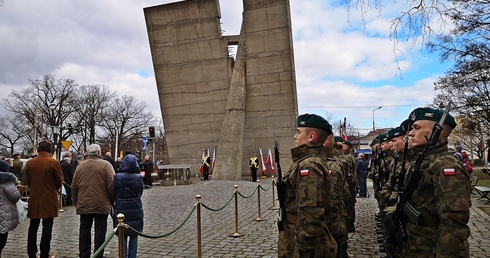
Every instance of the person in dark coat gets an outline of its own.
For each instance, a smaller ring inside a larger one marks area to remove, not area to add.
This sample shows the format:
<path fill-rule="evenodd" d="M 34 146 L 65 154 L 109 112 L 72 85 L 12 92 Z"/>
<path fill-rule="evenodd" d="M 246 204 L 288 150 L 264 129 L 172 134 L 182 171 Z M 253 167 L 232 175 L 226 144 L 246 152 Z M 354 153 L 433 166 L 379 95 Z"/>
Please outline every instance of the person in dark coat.
<path fill-rule="evenodd" d="M 65 206 L 69 206 L 72 205 L 72 201 L 71 186 L 73 178 L 73 176 L 75 172 L 76 167 L 72 164 L 70 156 L 66 156 L 62 162 L 61 167 L 64 179 L 64 185 L 66 192 L 66 200 L 64 204 Z"/>
<path fill-rule="evenodd" d="M 114 159 L 113 157 L 112 159 L 112 155 L 111 152 L 106 152 L 105 155 L 104 160 L 108 161 L 113 167 L 115 172 L 116 170 L 117 172 L 117 168 L 116 163 Z"/>
<path fill-rule="evenodd" d="M 27 183 L 30 189 L 28 209 L 27 217 L 30 218 L 27 240 L 27 251 L 29 258 L 35 258 L 38 250 L 37 245 L 37 234 L 41 219 L 43 227 L 40 244 L 40 258 L 48 258 L 49 256 L 54 218 L 58 216 L 58 190 L 62 187 L 63 177 L 59 161 L 58 161 L 51 156 L 52 150 L 52 143 L 47 141 L 43 141 L 39 143 L 37 156 L 27 161 L 26 166 L 26 171 Z"/>
<path fill-rule="evenodd" d="M 143 231 L 143 210 L 141 198 L 144 188 L 143 177 L 142 177 L 136 156 L 130 154 L 125 156 L 121 163 L 119 172 L 114 177 L 114 194 L 115 196 L 114 211 L 115 216 L 120 213 L 125 216 L 124 223 L 128 225 L 135 230 L 139 232 Z M 136 258 L 137 256 L 138 235 L 132 230 L 125 228 L 124 233 L 125 240 L 124 243 L 124 257 Z M 118 223 L 115 217 L 114 220 L 114 227 L 116 227 Z M 128 237 L 129 239 L 129 250 L 128 247 Z"/>

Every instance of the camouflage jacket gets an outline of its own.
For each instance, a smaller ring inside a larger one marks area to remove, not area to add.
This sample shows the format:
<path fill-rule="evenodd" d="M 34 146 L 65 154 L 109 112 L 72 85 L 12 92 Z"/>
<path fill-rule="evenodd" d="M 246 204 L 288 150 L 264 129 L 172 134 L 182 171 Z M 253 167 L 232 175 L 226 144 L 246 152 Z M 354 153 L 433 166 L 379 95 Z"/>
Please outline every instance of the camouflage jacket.
<path fill-rule="evenodd" d="M 328 147 L 325 150 L 325 160 L 327 161 L 330 185 L 331 186 L 330 209 L 326 211 L 326 216 L 329 229 L 332 235 L 343 235 L 348 233 L 346 223 L 347 214 L 345 204 L 345 200 L 350 194 L 347 187 L 345 163 L 341 158 L 335 156 L 334 148 Z"/>
<path fill-rule="evenodd" d="M 279 241 L 289 242 L 288 250 L 294 250 L 294 254 L 308 254 L 315 255 L 310 257 L 334 257 L 337 251 L 335 241 L 329 231 L 327 225 L 324 213 L 332 208 L 327 206 L 329 202 L 331 187 L 328 179 L 328 172 L 326 160 L 324 158 L 324 149 L 322 145 L 305 144 L 291 149 L 293 163 L 284 178 L 286 188 L 285 193 L 286 226 L 286 230 L 280 234 Z M 284 254 L 284 250 L 278 250 L 280 254 Z M 289 225 L 295 229 L 287 230 Z M 293 257 L 292 252 L 286 257 Z M 281 249 L 281 242 L 278 247 Z"/>
<path fill-rule="evenodd" d="M 470 191 L 470 182 L 468 173 L 451 153 L 447 151 L 447 143 L 439 141 L 437 146 L 430 148 L 428 154 L 424 159 L 421 166 L 421 170 L 423 175 L 418 188 L 416 189 L 409 202 L 416 210 L 422 214 L 422 222 L 418 225 L 411 222 L 408 223 L 409 231 L 407 230 L 409 238 L 412 231 L 418 239 L 421 239 L 422 231 L 425 239 L 411 241 L 417 245 L 420 243 L 430 244 L 429 249 L 433 250 L 434 257 L 469 257 L 469 252 L 467 242 L 466 242 L 470 234 L 470 230 L 467 224 L 469 220 L 469 207 L 471 206 Z M 418 146 L 412 150 L 416 153 L 423 151 L 423 147 Z M 407 179 L 404 184 L 407 185 L 409 179 Z"/>

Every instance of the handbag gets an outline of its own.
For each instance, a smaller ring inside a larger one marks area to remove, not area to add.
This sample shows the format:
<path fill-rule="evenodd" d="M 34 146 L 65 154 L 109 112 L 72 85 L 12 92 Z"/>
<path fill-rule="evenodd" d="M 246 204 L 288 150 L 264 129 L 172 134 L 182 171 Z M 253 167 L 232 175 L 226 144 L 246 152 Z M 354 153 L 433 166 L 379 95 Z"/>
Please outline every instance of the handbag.
<path fill-rule="evenodd" d="M 19 199 L 16 204 L 17 209 L 18 213 L 18 220 L 19 224 L 22 224 L 25 220 L 27 216 L 28 207 L 28 203 L 23 201 Z"/>

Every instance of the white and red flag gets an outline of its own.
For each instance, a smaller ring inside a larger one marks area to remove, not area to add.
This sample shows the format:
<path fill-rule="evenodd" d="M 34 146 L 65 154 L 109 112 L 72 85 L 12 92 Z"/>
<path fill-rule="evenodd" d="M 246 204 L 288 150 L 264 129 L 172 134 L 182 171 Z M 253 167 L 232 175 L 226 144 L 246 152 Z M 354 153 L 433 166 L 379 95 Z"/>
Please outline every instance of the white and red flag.
<path fill-rule="evenodd" d="M 267 162 L 270 164 L 272 172 L 271 170 L 271 173 L 273 175 L 275 175 L 274 161 L 270 147 L 269 150 L 267 158 Z"/>
<path fill-rule="evenodd" d="M 260 157 L 263 171 L 263 175 L 266 175 L 267 171 L 266 165 L 263 158 L 263 153 L 261 148 L 259 148 Z"/>
<path fill-rule="evenodd" d="M 214 147 L 213 152 L 211 167 L 211 173 L 210 171 L 211 175 L 214 171 L 216 156 L 216 150 Z"/>

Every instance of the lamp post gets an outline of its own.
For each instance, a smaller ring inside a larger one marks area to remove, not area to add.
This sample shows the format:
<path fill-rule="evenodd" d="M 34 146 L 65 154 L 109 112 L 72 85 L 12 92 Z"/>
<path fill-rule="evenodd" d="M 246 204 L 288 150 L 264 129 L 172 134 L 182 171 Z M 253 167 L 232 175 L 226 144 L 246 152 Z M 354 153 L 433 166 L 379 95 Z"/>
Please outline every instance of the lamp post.
<path fill-rule="evenodd" d="M 381 109 L 382 107 L 383 106 L 379 106 L 379 107 L 373 110 L 373 133 L 375 130 L 375 122 L 374 115 L 375 111 Z"/>

